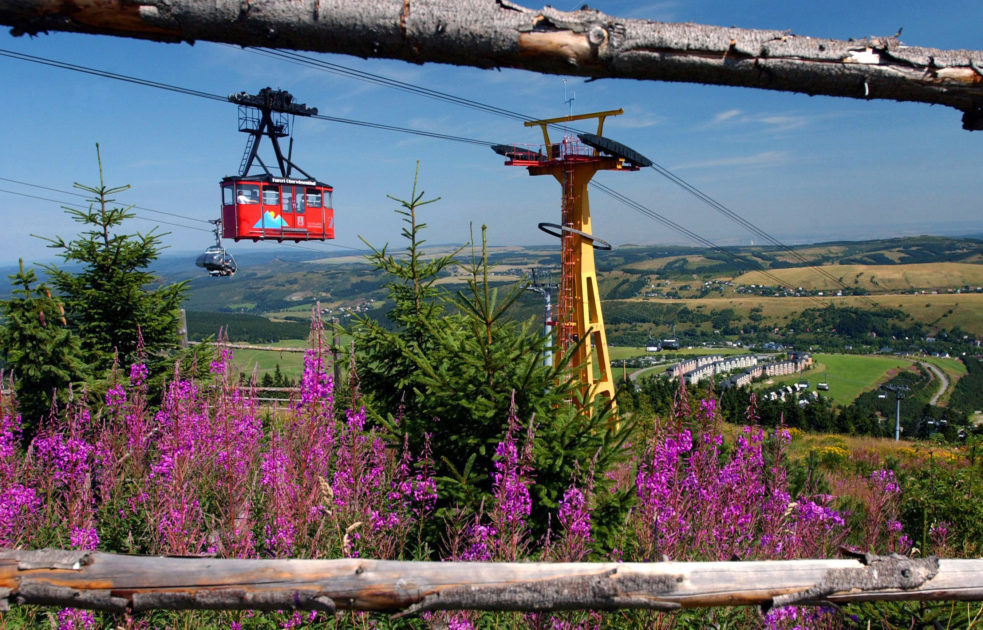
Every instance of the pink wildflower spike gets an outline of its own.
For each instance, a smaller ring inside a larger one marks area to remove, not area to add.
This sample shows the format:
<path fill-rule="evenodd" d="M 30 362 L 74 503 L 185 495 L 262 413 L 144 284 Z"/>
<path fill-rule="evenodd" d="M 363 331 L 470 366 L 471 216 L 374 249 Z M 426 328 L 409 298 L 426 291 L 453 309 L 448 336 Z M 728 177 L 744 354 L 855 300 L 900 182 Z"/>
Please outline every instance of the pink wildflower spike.
<path fill-rule="evenodd" d="M 689 397 L 685 382 L 685 379 L 680 379 L 679 383 L 670 414 L 670 418 L 677 426 L 682 422 L 683 418 L 688 418 L 692 416 L 692 412 L 689 401 Z"/>
<path fill-rule="evenodd" d="M 8 460 L 0 455 L 0 549 L 16 546 L 18 542 L 28 540 L 33 530 L 32 525 L 38 517 L 43 504 L 42 499 L 34 489 L 13 481 L 14 477 L 10 473 L 14 468 L 15 462 Z M 0 435 L 0 441 L 4 436 Z"/>
<path fill-rule="evenodd" d="M 750 425 L 755 425 L 758 423 L 757 402 L 756 394 L 753 392 L 750 394 L 748 406 L 745 412 L 745 420 Z M 780 424 L 784 425 L 783 416 Z"/>

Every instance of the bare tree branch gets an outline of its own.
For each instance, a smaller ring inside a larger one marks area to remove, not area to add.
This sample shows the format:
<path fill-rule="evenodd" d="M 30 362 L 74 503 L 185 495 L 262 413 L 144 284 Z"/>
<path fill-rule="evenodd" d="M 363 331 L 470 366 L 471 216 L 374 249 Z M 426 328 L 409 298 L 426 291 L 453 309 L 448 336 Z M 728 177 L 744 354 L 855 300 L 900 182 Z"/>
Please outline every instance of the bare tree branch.
<path fill-rule="evenodd" d="M 170 42 L 204 40 L 237 44 L 401 59 L 417 63 L 435 62 L 482 67 L 512 67 L 547 73 L 607 78 L 627 78 L 739 86 L 822 95 L 944 104 L 964 112 L 963 127 L 972 130 L 983 129 L 983 51 L 945 50 L 904 46 L 896 36 L 842 41 L 800 36 L 785 32 L 623 19 L 587 9 L 565 13 L 548 7 L 534 11 L 503 0 L 163 0 L 0 0 L 0 24 L 10 25 L 15 35 L 57 30 L 116 35 Z"/>
<path fill-rule="evenodd" d="M 412 613 L 440 609 L 506 610 L 615 609 L 625 608 L 666 609 L 721 606 L 888 600 L 983 600 L 983 560 L 944 560 L 868 555 L 859 559 L 727 562 L 595 563 L 437 563 L 384 561 L 364 559 L 316 560 L 251 560 L 129 556 L 94 552 L 41 550 L 0 552 L 0 611 L 10 603 L 61 606 L 121 611 L 160 609 L 349 609 Z"/>

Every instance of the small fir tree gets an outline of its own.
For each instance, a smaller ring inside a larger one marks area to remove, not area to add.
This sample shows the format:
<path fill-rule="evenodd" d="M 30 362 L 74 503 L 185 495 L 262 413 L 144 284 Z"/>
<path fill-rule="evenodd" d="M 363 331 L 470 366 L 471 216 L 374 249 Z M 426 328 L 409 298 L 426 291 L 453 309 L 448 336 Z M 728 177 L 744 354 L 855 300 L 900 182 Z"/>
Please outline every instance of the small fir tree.
<path fill-rule="evenodd" d="M 13 298 L 2 303 L 3 324 L 0 328 L 0 341 L 6 365 L 13 371 L 16 393 L 26 434 L 30 435 L 39 422 L 49 411 L 53 400 L 64 403 L 68 397 L 70 384 L 84 381 L 84 365 L 78 339 L 66 326 L 61 306 L 44 284 L 35 285 L 37 278 L 32 268 L 25 269 L 21 259 L 19 272 L 9 277 L 14 285 Z"/>
<path fill-rule="evenodd" d="M 352 327 L 359 384 L 370 410 L 398 436 L 407 435 L 412 449 L 419 450 L 428 441 L 439 458 L 436 464 L 443 506 L 463 505 L 475 510 L 491 496 L 496 446 L 507 429 L 513 395 L 516 415 L 523 422 L 536 422 L 538 438 L 534 455 L 538 481 L 532 490 L 538 499 L 533 519 L 537 532 L 545 530 L 546 510 L 555 508 L 578 463 L 585 470 L 593 459 L 597 470 L 604 471 L 619 455 L 619 446 L 629 430 L 628 423 L 614 424 L 603 412 L 569 404 L 577 393 L 567 359 L 548 367 L 542 361 L 549 344 L 536 324 L 519 322 L 509 312 L 526 288 L 522 282 L 499 291 L 490 284 L 484 236 L 480 252 L 474 251 L 465 269 L 468 277 L 466 288 L 451 295 L 436 282 L 458 263 L 453 254 L 426 256 L 422 248 L 424 223 L 418 221 L 417 210 L 438 199 L 425 200 L 415 178 L 410 200 L 393 199 L 402 206 L 396 212 L 405 220 L 402 235 L 408 246 L 401 257 L 371 246 L 370 263 L 388 276 L 389 326 L 365 317 L 357 319 Z M 398 417 L 383 417 L 384 412 L 399 409 Z"/>
<path fill-rule="evenodd" d="M 115 350 L 121 364 L 127 365 L 134 359 L 141 334 L 149 356 L 153 359 L 178 346 L 179 337 L 179 309 L 186 290 L 186 282 L 157 286 L 155 276 L 147 269 L 158 257 L 162 249 L 161 240 L 164 234 L 156 232 L 156 228 L 145 234 L 130 234 L 119 232 L 125 221 L 133 217 L 132 206 L 115 207 L 113 196 L 128 189 L 129 185 L 111 188 L 105 185 L 99 148 L 96 144 L 99 167 L 99 185 L 95 187 L 75 183 L 74 187 L 92 194 L 88 210 L 65 208 L 71 218 L 87 228 L 75 240 L 67 241 L 59 237 L 46 239 L 71 268 L 45 266 L 54 286 L 65 301 L 69 328 L 78 335 L 83 353 L 98 375 L 112 368 Z"/>

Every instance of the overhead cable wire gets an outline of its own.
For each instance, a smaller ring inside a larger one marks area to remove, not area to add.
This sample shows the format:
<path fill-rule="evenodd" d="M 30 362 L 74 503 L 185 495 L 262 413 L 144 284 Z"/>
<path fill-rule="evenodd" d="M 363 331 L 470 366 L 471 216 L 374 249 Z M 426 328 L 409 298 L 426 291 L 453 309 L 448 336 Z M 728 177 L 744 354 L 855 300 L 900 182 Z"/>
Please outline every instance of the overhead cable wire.
<path fill-rule="evenodd" d="M 62 205 L 63 207 L 76 208 L 84 210 L 86 205 L 74 202 L 68 202 L 56 199 L 4 189 L 0 189 L 0 193 L 5 193 L 22 197 L 55 203 Z M 186 229 L 207 232 L 212 232 L 209 229 L 170 222 L 154 218 L 135 216 L 134 218 L 140 220 L 153 221 L 157 223 L 179 227 Z"/>
<path fill-rule="evenodd" d="M 164 83 L 87 67 L 6 50 L 0 48 L 0 55 L 16 59 L 97 76 L 169 91 L 225 103 L 229 102 L 227 97 Z M 332 122 L 410 134 L 463 143 L 491 146 L 495 142 L 478 140 L 459 136 L 353 119 L 322 115 L 316 115 L 311 118 Z"/>
<path fill-rule="evenodd" d="M 530 121 L 535 119 L 526 115 L 471 99 L 462 97 L 361 70 L 356 69 L 294 52 L 265 48 L 246 49 L 247 52 L 321 69 L 330 73 L 404 91 L 473 109 L 522 121 Z"/>
<path fill-rule="evenodd" d="M 4 177 L 0 177 L 0 181 L 4 181 L 14 183 L 21 185 L 69 195 L 91 199 L 88 195 L 81 193 L 46 186 Z M 141 206 L 133 205 L 133 209 L 194 221 L 208 224 L 212 222 L 191 216 L 153 209 Z"/>
<path fill-rule="evenodd" d="M 87 67 L 79 65 L 35 56 L 8 50 L 0 49 L 0 55 L 21 60 L 92 75 L 170 91 L 212 100 L 227 102 L 227 98 L 222 96 L 154 81 Z"/>
<path fill-rule="evenodd" d="M 766 270 L 760 263 L 742 257 L 680 225 L 648 207 L 596 181 L 592 181 L 590 185 L 640 213 L 669 227 L 693 239 L 707 247 L 723 254 L 740 263 L 751 263 L 759 268 L 754 270 L 779 284 L 778 285 L 794 292 L 794 288 L 786 284 L 782 279 Z M 812 296 L 802 296 L 825 306 L 825 303 Z"/>
<path fill-rule="evenodd" d="M 848 285 L 820 266 L 814 264 L 796 251 L 740 215 L 691 184 L 657 163 L 653 163 L 651 168 L 668 179 L 673 183 L 682 188 L 713 209 L 759 237 L 764 239 L 792 256 L 800 262 L 816 271 L 842 289 L 849 289 Z M 874 302 L 865 296 L 860 296 L 872 306 Z"/>
<path fill-rule="evenodd" d="M 75 208 L 84 210 L 87 206 L 76 202 L 71 202 L 0 188 L 0 193 L 4 193 L 58 204 L 64 207 Z M 136 215 L 135 219 L 155 222 L 161 224 L 214 234 L 214 229 L 186 225 L 154 218 Z M 21 181 L 0 177 L 2 181 L 14 182 L 26 186 L 56 192 L 84 197 L 85 195 Z M 212 222 L 174 213 L 155 210 L 145 209 L 149 211 L 203 223 L 212 223 Z M 327 246 L 361 252 L 366 250 L 354 247 L 326 241 L 322 243 Z M 305 248 L 298 246 L 303 249 L 320 252 L 322 250 L 311 248 Z M 137 209 L 141 206 L 132 206 Z"/>
<path fill-rule="evenodd" d="M 334 74 L 403 91 L 500 116 L 524 122 L 538 121 L 536 117 L 478 101 L 376 74 L 294 52 L 265 48 L 246 48 L 248 52 L 318 69 Z M 552 123 L 548 126 L 566 131 L 580 132 L 568 125 Z M 236 46 L 228 44 L 231 48 Z"/>

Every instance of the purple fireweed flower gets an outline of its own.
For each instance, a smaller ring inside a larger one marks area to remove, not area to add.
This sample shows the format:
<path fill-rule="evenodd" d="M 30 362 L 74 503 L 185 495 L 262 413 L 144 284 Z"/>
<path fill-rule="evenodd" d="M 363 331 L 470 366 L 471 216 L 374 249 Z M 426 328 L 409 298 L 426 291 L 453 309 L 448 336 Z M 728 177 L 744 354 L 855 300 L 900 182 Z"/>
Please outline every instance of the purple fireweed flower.
<path fill-rule="evenodd" d="M 707 421 L 712 421 L 716 407 L 716 399 L 702 399 L 700 405 L 700 416 Z"/>
<path fill-rule="evenodd" d="M 143 363 L 135 363 L 131 365 L 129 378 L 131 386 L 138 387 L 144 384 L 149 373 L 149 371 Z"/>
<path fill-rule="evenodd" d="M 895 494 L 900 492 L 900 487 L 895 478 L 894 471 L 889 469 L 883 469 L 872 472 L 870 476 L 871 481 L 884 492 Z"/>
<path fill-rule="evenodd" d="M 764 617 L 764 630 L 806 630 L 810 628 L 831 627 L 840 627 L 836 622 L 837 611 L 829 606 L 811 607 L 805 607 L 788 606 L 770 609 Z"/>
<path fill-rule="evenodd" d="M 558 518 L 563 528 L 562 537 L 557 546 L 564 559 L 571 561 L 581 561 L 590 550 L 590 544 L 592 539 L 591 520 L 591 514 L 588 502 L 590 486 L 586 494 L 576 487 L 571 485 L 565 492 L 558 509 Z"/>
<path fill-rule="evenodd" d="M 18 448 L 21 435 L 21 419 L 19 415 L 14 415 L 0 411 L 0 549 L 18 544 L 21 539 L 30 535 L 36 514 L 42 505 L 42 501 L 35 489 L 24 484 L 25 479 L 24 468 Z"/>
<path fill-rule="evenodd" d="M 330 404 L 333 400 L 333 378 L 328 372 L 326 362 L 319 350 L 309 350 L 305 352 L 304 369 L 301 381 L 301 398 L 298 406 L 299 410 L 317 404 Z"/>
<path fill-rule="evenodd" d="M 513 395 L 506 432 L 502 441 L 496 446 L 493 478 L 493 504 L 489 516 L 493 530 L 496 534 L 495 545 L 495 559 L 515 561 L 522 552 L 521 548 L 527 527 L 526 520 L 531 512 L 531 499 L 529 489 L 532 473 L 532 449 L 535 436 L 534 425 L 530 424 L 521 453 L 516 440 L 516 434 L 519 429 L 515 400 Z"/>
<path fill-rule="evenodd" d="M 265 547 L 276 557 L 284 557 L 292 554 L 296 533 L 294 510 L 298 496 L 298 491 L 294 481 L 293 465 L 285 436 L 278 433 L 273 435 L 268 452 L 264 455 L 261 466 L 261 480 L 268 503 L 268 511 L 275 515 L 272 522 L 264 527 Z"/>
<path fill-rule="evenodd" d="M 99 538 L 95 528 L 79 528 L 77 527 L 72 529 L 70 536 L 70 543 L 74 549 L 91 550 L 95 550 L 99 543 Z"/>
<path fill-rule="evenodd" d="M 800 521 L 807 522 L 815 521 L 822 522 L 828 521 L 832 524 L 840 526 L 844 526 L 845 522 L 840 512 L 826 505 L 820 504 L 810 500 L 799 502 L 798 509 L 798 516 Z M 817 497 L 825 503 L 831 502 L 833 498 L 831 495 L 822 495 L 821 497 Z"/>
<path fill-rule="evenodd" d="M 908 554 L 911 550 L 913 546 L 913 541 L 906 535 L 901 535 L 895 544 L 894 553 L 904 554 Z"/>
<path fill-rule="evenodd" d="M 122 407 L 125 403 L 127 398 L 125 390 L 121 384 L 116 384 L 107 390 L 105 397 L 106 406 L 112 409 L 117 409 Z"/>
<path fill-rule="evenodd" d="M 14 545 L 21 537 L 30 532 L 30 525 L 36 512 L 41 508 L 42 501 L 33 488 L 26 487 L 18 483 L 0 486 L 0 549 Z"/>
<path fill-rule="evenodd" d="M 57 616 L 58 620 L 58 630 L 93 630 L 96 626 L 95 618 L 92 611 L 69 608 L 67 608 L 60 611 Z"/>
<path fill-rule="evenodd" d="M 933 544 L 936 555 L 943 555 L 947 545 L 947 539 L 952 523 L 945 521 L 941 521 L 932 524 L 929 531 L 929 536 Z"/>
<path fill-rule="evenodd" d="M 404 501 L 409 502 L 410 498 L 413 505 L 412 512 L 415 516 L 419 517 L 430 512 L 435 508 L 437 497 L 437 490 L 436 481 L 433 476 L 433 463 L 431 451 L 431 433 L 424 433 L 424 449 L 417 463 L 417 471 L 414 476 L 411 471 L 411 458 L 410 454 L 408 436 L 404 439 L 403 454 L 393 484 L 394 491 L 390 493 L 389 502 Z"/>
<path fill-rule="evenodd" d="M 220 351 L 218 358 L 215 360 L 210 362 L 210 373 L 214 375 L 225 375 L 227 371 L 227 367 L 232 357 L 233 353 L 232 349 L 224 346 Z"/>
<path fill-rule="evenodd" d="M 465 532 L 465 537 L 467 541 L 467 547 L 460 556 L 460 560 L 467 561 L 492 561 L 492 541 L 496 534 L 495 528 L 489 525 L 484 525 L 476 522 L 468 527 Z"/>

